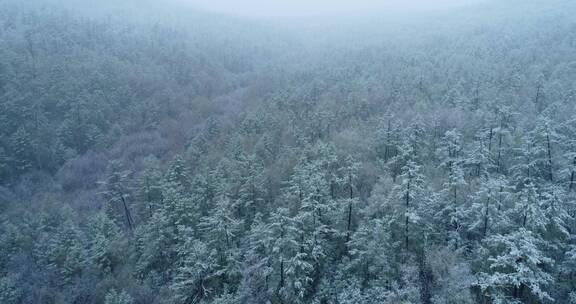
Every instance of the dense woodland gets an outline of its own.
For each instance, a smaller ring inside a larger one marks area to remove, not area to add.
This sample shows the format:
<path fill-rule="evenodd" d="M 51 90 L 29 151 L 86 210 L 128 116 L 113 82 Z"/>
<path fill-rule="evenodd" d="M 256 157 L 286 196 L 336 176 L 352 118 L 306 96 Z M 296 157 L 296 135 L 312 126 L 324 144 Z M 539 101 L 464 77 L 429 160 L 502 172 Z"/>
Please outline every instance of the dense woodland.
<path fill-rule="evenodd" d="M 0 303 L 85 304 L 298 303 L 436 303 L 576 303 L 576 2 L 569 0 L 524 0 L 490 1 L 476 6 L 428 13 L 409 18 L 388 14 L 338 20 L 256 20 L 201 12 L 178 3 L 147 1 L 0 0 Z"/>

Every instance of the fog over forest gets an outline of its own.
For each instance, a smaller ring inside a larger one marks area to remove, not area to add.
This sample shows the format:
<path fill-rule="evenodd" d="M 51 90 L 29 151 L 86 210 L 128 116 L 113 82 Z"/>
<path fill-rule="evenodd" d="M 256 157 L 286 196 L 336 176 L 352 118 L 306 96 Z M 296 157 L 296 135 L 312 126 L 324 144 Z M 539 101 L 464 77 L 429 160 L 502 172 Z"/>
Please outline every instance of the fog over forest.
<path fill-rule="evenodd" d="M 576 303 L 576 1 L 572 0 L 315 0 L 0 0 L 0 304 L 437 304 Z"/>
<path fill-rule="evenodd" d="M 449 8 L 467 6 L 478 3 L 484 0 L 383 0 L 358 0 L 354 1 L 346 0 L 318 0 L 314 1 L 300 0 L 294 0 L 290 1 L 286 0 L 277 1 L 255 0 L 244 0 L 240 1 L 228 0 L 178 0 L 180 3 L 187 4 L 199 9 L 233 15 L 256 17 L 293 17 L 310 16 L 319 17 L 348 15 L 352 13 L 359 14 L 364 14 L 370 12 L 401 11 L 408 13 L 407 11 L 434 10 L 443 10 Z"/>

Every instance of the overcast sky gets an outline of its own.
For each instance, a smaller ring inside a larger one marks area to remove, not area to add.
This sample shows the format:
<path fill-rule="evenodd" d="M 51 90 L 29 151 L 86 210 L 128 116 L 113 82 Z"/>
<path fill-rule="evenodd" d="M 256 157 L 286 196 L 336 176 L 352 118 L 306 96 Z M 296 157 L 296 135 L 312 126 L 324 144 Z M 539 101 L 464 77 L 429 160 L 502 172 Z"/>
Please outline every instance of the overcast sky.
<path fill-rule="evenodd" d="M 193 3 L 195 6 L 212 11 L 229 14 L 247 16 L 265 17 L 286 16 L 306 16 L 362 13 L 377 10 L 406 9 L 410 10 L 433 9 L 440 9 L 470 4 L 482 0 L 179 0 Z"/>

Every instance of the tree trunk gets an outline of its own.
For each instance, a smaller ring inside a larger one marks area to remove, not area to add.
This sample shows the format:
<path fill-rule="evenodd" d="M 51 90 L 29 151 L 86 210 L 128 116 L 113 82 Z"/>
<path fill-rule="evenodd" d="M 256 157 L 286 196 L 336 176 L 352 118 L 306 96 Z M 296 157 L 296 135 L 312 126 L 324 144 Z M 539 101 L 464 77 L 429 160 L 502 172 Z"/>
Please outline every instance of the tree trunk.
<path fill-rule="evenodd" d="M 500 131 L 499 138 L 498 150 L 497 161 L 497 173 L 500 173 L 501 171 L 501 162 L 500 164 L 501 158 L 501 154 L 502 144 L 503 136 L 501 132 Z"/>
<path fill-rule="evenodd" d="M 125 210 L 125 215 L 130 232 L 134 231 L 133 230 L 133 223 L 132 218 L 130 213 L 123 195 L 121 195 L 121 200 L 123 204 L 124 212 Z"/>
<path fill-rule="evenodd" d="M 541 86 L 540 83 L 537 87 L 537 89 L 535 99 L 535 104 L 538 112 L 542 112 L 543 108 L 543 104 L 542 106 L 540 98 L 541 96 Z"/>
<path fill-rule="evenodd" d="M 28 32 L 25 34 L 25 38 L 27 45 L 27 50 L 31 58 L 32 64 L 32 74 L 33 78 L 37 78 L 37 60 L 36 51 L 34 47 L 34 44 L 32 40 L 31 34 L 32 33 Z"/>
<path fill-rule="evenodd" d="M 546 134 L 547 144 L 548 159 L 549 165 L 549 178 L 552 183 L 553 181 L 553 165 L 552 158 L 551 145 L 549 133 Z"/>
<path fill-rule="evenodd" d="M 576 175 L 576 170 L 574 169 L 573 168 L 571 175 L 570 183 L 569 188 L 570 192 L 574 187 L 574 186 Z M 576 169 L 576 157 L 574 157 L 573 164 Z"/>
<path fill-rule="evenodd" d="M 146 178 L 146 191 L 149 210 L 149 214 L 151 219 L 153 215 L 152 199 L 150 195 L 151 191 L 149 181 L 148 175 Z"/>
<path fill-rule="evenodd" d="M 473 108 L 474 110 L 478 110 L 480 106 L 480 98 L 479 94 L 480 88 L 480 84 L 478 81 L 476 84 L 474 95 L 474 103 Z"/>
<path fill-rule="evenodd" d="M 282 287 L 283 289 L 285 280 L 284 275 L 284 262 L 283 258 L 281 258 L 280 267 L 280 281 L 279 285 L 281 289 Z"/>
<path fill-rule="evenodd" d="M 432 304 L 432 282 L 433 276 L 430 269 L 427 266 L 424 252 L 422 255 L 419 259 L 420 259 L 419 264 L 419 274 L 420 292 L 420 296 L 422 304 Z"/>
<path fill-rule="evenodd" d="M 391 120 L 388 120 L 388 125 L 387 136 L 385 148 L 385 153 L 384 157 L 386 163 L 387 162 L 389 158 L 389 149 L 390 143 L 391 125 Z"/>
<path fill-rule="evenodd" d="M 350 174 L 349 177 L 349 202 L 348 211 L 347 222 L 347 226 L 346 245 L 350 241 L 351 229 L 352 214 L 352 210 L 353 206 L 352 207 L 353 193 L 352 178 Z"/>
<path fill-rule="evenodd" d="M 489 215 L 489 207 L 490 197 L 488 197 L 485 206 L 484 223 L 483 230 L 483 234 L 482 232 L 483 237 L 486 237 L 488 229 Z M 492 192 L 489 192 L 489 196 L 490 194 Z"/>
<path fill-rule="evenodd" d="M 408 211 L 410 200 L 410 176 L 409 179 L 407 186 L 406 199 L 406 206 L 405 225 L 405 244 L 406 250 L 408 250 L 409 240 L 409 219 L 408 214 L 407 214 L 409 210 Z"/>
<path fill-rule="evenodd" d="M 489 136 L 488 151 L 490 154 L 492 145 L 493 132 L 493 128 L 490 128 Z"/>

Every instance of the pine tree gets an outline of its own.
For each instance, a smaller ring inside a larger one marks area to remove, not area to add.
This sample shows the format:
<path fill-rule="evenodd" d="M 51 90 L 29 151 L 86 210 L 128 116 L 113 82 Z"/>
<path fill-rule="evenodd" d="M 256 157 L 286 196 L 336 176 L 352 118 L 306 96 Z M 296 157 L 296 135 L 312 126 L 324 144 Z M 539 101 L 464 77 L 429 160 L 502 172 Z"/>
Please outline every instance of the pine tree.
<path fill-rule="evenodd" d="M 525 135 L 522 140 L 522 145 L 516 151 L 516 164 L 510 168 L 512 175 L 516 180 L 521 181 L 527 179 L 532 179 L 539 180 L 543 177 L 541 163 L 541 157 L 544 151 L 541 146 L 537 144 L 534 137 L 530 135 Z"/>
<path fill-rule="evenodd" d="M 553 282 L 553 278 L 548 269 L 553 265 L 553 260 L 548 257 L 545 250 L 552 244 L 543 238 L 550 226 L 550 219 L 546 214 L 546 207 L 540 193 L 531 180 L 527 179 L 517 194 L 509 212 L 511 218 L 514 222 L 508 232 L 497 234 L 485 240 L 485 244 L 490 249 L 491 255 L 488 259 L 488 266 L 489 271 L 483 272 L 480 287 L 496 302 L 508 301 L 513 302 L 521 302 L 531 295 L 541 301 L 553 299 L 544 287 Z M 506 292 L 511 288 L 511 293 Z"/>
<path fill-rule="evenodd" d="M 31 169 L 35 166 L 35 144 L 31 134 L 23 127 L 21 127 L 10 137 L 10 145 L 12 152 L 14 163 L 15 171 L 19 174 L 26 172 Z"/>
<path fill-rule="evenodd" d="M 225 282 L 238 280 L 240 274 L 239 269 L 239 259 L 238 242 L 240 230 L 242 223 L 234 217 L 231 206 L 233 206 L 229 198 L 224 195 L 220 195 L 216 200 L 216 204 L 211 212 L 211 215 L 200 218 L 199 228 L 203 233 L 205 241 L 210 248 L 214 248 L 217 254 L 217 258 L 216 262 L 218 266 L 219 275 L 222 275 L 221 280 Z"/>
<path fill-rule="evenodd" d="M 21 303 L 23 292 L 18 286 L 15 280 L 15 277 L 7 275 L 5 276 L 3 275 L 0 279 L 0 302 L 7 304 L 17 304 Z"/>
<path fill-rule="evenodd" d="M 122 251 L 126 249 L 124 242 L 124 238 L 119 227 L 116 224 L 105 212 L 100 212 L 89 222 L 89 243 L 87 260 L 104 275 L 114 273 L 117 268 L 122 265 L 126 257 L 127 253 Z"/>
<path fill-rule="evenodd" d="M 529 179 L 517 195 L 516 201 L 511 211 L 513 218 L 516 222 L 516 226 L 524 228 L 535 233 L 541 234 L 545 232 L 549 221 L 545 214 L 545 207 L 536 187 Z"/>
<path fill-rule="evenodd" d="M 565 247 L 568 242 L 566 241 L 571 238 L 570 231 L 571 231 L 570 227 L 576 218 L 570 212 L 570 207 L 574 208 L 574 203 L 564 189 L 558 185 L 551 185 L 542 191 L 540 197 L 545 216 L 548 220 L 548 225 L 546 228 L 546 233 L 545 238 L 554 244 L 557 248 Z"/>
<path fill-rule="evenodd" d="M 167 171 L 165 175 L 165 183 L 166 187 L 176 188 L 183 193 L 187 193 L 190 189 L 191 184 L 189 176 L 188 171 L 183 158 L 178 154 L 171 162 Z"/>
<path fill-rule="evenodd" d="M 568 303 L 576 303 L 576 292 L 574 291 L 576 287 L 576 245 L 571 244 L 567 249 L 564 255 L 564 261 L 560 266 L 560 270 L 561 278 L 566 280 L 566 289 L 568 290 L 570 299 L 573 301 Z"/>
<path fill-rule="evenodd" d="M 223 186 L 224 180 L 219 168 L 210 168 L 205 171 L 199 172 L 195 175 L 192 181 L 192 194 L 195 198 L 199 211 L 202 216 L 208 216 L 211 209 L 216 203 L 216 198 L 220 195 L 226 193 Z"/>
<path fill-rule="evenodd" d="M 11 167 L 10 165 L 12 162 L 9 157 L 4 147 L 0 146 L 0 185 L 4 185 L 9 183 L 8 182 L 11 178 Z"/>
<path fill-rule="evenodd" d="M 567 188 L 569 192 L 576 192 L 576 139 L 573 134 L 576 134 L 576 119 L 570 119 L 561 124 L 559 128 L 558 134 L 560 147 L 562 148 L 563 154 L 563 169 L 560 171 L 565 179 L 567 183 Z"/>
<path fill-rule="evenodd" d="M 391 256 L 394 256 L 393 247 L 391 245 L 393 241 L 389 233 L 389 228 L 384 219 L 373 219 L 366 222 L 360 226 L 349 243 L 351 259 L 348 270 L 360 277 L 361 286 L 367 286 L 373 280 L 378 280 L 382 273 L 391 273 L 393 268 Z"/>
<path fill-rule="evenodd" d="M 123 291 L 119 292 L 115 290 L 110 290 L 106 295 L 104 304 L 133 304 L 134 302 L 133 298 L 125 291 Z"/>
<path fill-rule="evenodd" d="M 264 221 L 261 213 L 256 213 L 249 232 L 247 235 L 247 251 L 243 267 L 241 283 L 239 287 L 238 294 L 243 302 L 253 302 L 264 303 L 271 299 L 274 278 L 272 277 L 274 273 L 274 259 L 273 246 L 276 241 L 275 232 L 271 229 L 273 224 L 269 224 Z"/>
<path fill-rule="evenodd" d="M 144 162 L 144 168 L 145 168 L 138 181 L 138 199 L 140 203 L 138 208 L 139 218 L 146 219 L 150 219 L 163 200 L 162 187 L 162 176 L 158 160 L 154 158 L 147 158 Z"/>
<path fill-rule="evenodd" d="M 286 263 L 286 283 L 280 291 L 282 295 L 288 302 L 301 303 L 309 293 L 311 286 L 314 281 L 314 272 L 318 270 L 319 259 L 325 256 L 322 250 L 316 241 L 311 240 L 306 237 L 305 223 L 301 222 L 299 218 L 295 218 L 292 228 L 292 236 L 291 241 L 292 249 Z"/>
<path fill-rule="evenodd" d="M 118 220 L 123 217 L 127 227 L 131 233 L 134 229 L 135 225 L 131 210 L 128 201 L 131 196 L 131 191 L 129 181 L 130 172 L 126 170 L 123 171 L 119 162 L 113 161 L 109 167 L 109 173 L 105 181 L 101 183 L 104 189 L 103 194 L 107 202 L 107 208 L 109 213 L 113 218 L 117 218 Z"/>
<path fill-rule="evenodd" d="M 447 235 L 446 240 L 457 248 L 461 245 L 460 232 L 464 216 L 465 207 L 466 209 L 464 190 L 468 183 L 465 179 L 464 160 L 462 153 L 463 148 L 462 135 L 456 131 L 452 130 L 446 132 L 442 140 L 442 144 L 439 148 L 439 158 L 441 162 L 440 167 L 447 171 L 448 176 L 447 180 L 443 185 L 441 199 L 438 206 L 439 210 L 435 214 L 435 218 L 438 219 Z"/>
<path fill-rule="evenodd" d="M 556 146 L 558 135 L 554 129 L 550 120 L 545 117 L 540 117 L 535 128 L 523 136 L 522 145 L 517 151 L 518 159 L 517 164 L 511 168 L 514 174 L 517 179 L 525 178 L 529 178 L 539 183 L 554 182 L 554 160 L 552 148 Z"/>
<path fill-rule="evenodd" d="M 262 164 L 258 161 L 254 155 L 248 156 L 241 154 L 238 160 L 239 173 L 235 180 L 238 185 L 238 194 L 234 205 L 239 209 L 242 217 L 246 219 L 246 225 L 249 225 L 256 212 L 265 212 L 264 199 L 264 183 L 263 168 Z"/>
<path fill-rule="evenodd" d="M 396 216 L 401 218 L 396 218 L 396 227 L 404 231 L 399 234 L 403 236 L 404 250 L 417 249 L 415 241 L 418 237 L 418 226 L 414 226 L 421 220 L 420 212 L 421 204 L 423 204 L 426 193 L 426 187 L 424 177 L 420 171 L 420 166 L 408 157 L 408 160 L 401 170 L 401 173 L 398 177 L 399 183 L 394 186 L 392 199 L 395 201 L 394 209 Z"/>
<path fill-rule="evenodd" d="M 159 285 L 164 285 L 170 281 L 173 275 L 173 266 L 177 261 L 177 247 L 179 243 L 178 231 L 173 218 L 173 214 L 167 208 L 162 208 L 153 214 L 152 218 L 144 225 L 137 230 L 136 241 L 136 255 L 137 257 L 136 270 L 140 277 L 150 278 Z"/>
<path fill-rule="evenodd" d="M 51 273 L 52 283 L 56 286 L 64 286 L 71 283 L 82 274 L 85 258 L 84 244 L 82 242 L 79 229 L 70 219 L 64 217 L 72 215 L 66 210 L 58 210 L 55 215 L 40 214 L 40 221 L 44 224 L 39 234 L 39 238 L 34 245 L 34 255 L 40 268 Z"/>
<path fill-rule="evenodd" d="M 354 212 L 356 212 L 355 208 L 358 205 L 357 188 L 358 171 L 360 166 L 360 163 L 356 161 L 349 155 L 344 161 L 344 165 L 340 169 L 340 174 L 339 183 L 343 189 L 344 195 L 344 199 L 341 199 L 346 211 L 345 222 L 346 226 L 345 231 L 345 246 L 348 247 L 347 243 L 350 241 L 353 230 Z"/>
<path fill-rule="evenodd" d="M 493 135 L 491 133 L 491 138 L 493 137 L 495 142 L 495 156 L 493 156 L 494 164 L 497 173 L 502 173 L 506 172 L 506 162 L 507 142 L 511 136 L 512 123 L 512 119 L 514 114 L 508 106 L 498 106 L 496 110 L 497 124 L 499 126 L 493 129 Z M 492 141 L 490 140 L 490 146 Z"/>
<path fill-rule="evenodd" d="M 404 165 L 405 167 L 409 161 L 418 162 L 421 158 L 420 154 L 426 152 L 426 144 L 423 139 L 424 133 L 423 127 L 419 123 L 415 123 L 405 130 L 402 140 L 398 148 L 398 153 L 390 161 L 387 165 L 387 168 L 391 173 L 393 180 L 396 181 L 396 177 L 403 172 Z"/>
<path fill-rule="evenodd" d="M 173 183 L 163 184 L 162 197 L 163 197 L 161 205 L 159 209 L 163 215 L 168 217 L 171 224 L 175 227 L 181 226 L 190 227 L 197 227 L 200 215 L 198 211 L 199 207 L 198 199 L 196 196 L 188 194 L 182 191 L 183 188 L 176 186 Z"/>
<path fill-rule="evenodd" d="M 179 247 L 177 251 L 178 261 L 176 265 L 174 280 L 170 283 L 170 288 L 174 293 L 174 299 L 175 303 L 200 303 L 211 295 L 217 285 L 218 271 L 218 260 L 216 252 L 211 250 L 205 243 L 192 237 L 186 237 L 185 241 Z M 184 231 L 185 235 L 190 235 L 190 231 Z"/>
<path fill-rule="evenodd" d="M 283 208 L 279 208 L 270 216 L 269 233 L 269 237 L 271 238 L 270 251 L 268 264 L 273 268 L 277 278 L 272 278 L 272 282 L 277 284 L 270 286 L 275 288 L 275 293 L 277 294 L 286 288 L 286 274 L 287 262 L 297 242 L 297 232 L 293 224 L 292 218 L 290 217 L 288 209 Z"/>
<path fill-rule="evenodd" d="M 293 292 L 301 298 L 307 294 L 310 284 L 316 284 L 321 276 L 328 251 L 332 252 L 340 245 L 334 240 L 336 233 L 333 218 L 336 208 L 336 204 L 334 200 L 337 182 L 337 160 L 333 146 L 320 143 L 305 150 L 290 179 L 287 186 L 284 190 L 286 202 L 293 202 L 298 208 L 293 220 L 295 229 L 299 231 L 298 241 L 300 249 L 291 256 L 286 272 L 292 279 Z"/>
<path fill-rule="evenodd" d="M 223 252 L 235 246 L 235 238 L 241 223 L 233 216 L 230 206 L 231 206 L 230 199 L 224 195 L 222 195 L 217 198 L 216 205 L 212 211 L 212 216 L 203 217 L 199 226 L 205 234 L 207 239 L 221 252 Z"/>
<path fill-rule="evenodd" d="M 497 234 L 485 240 L 494 255 L 488 259 L 488 269 L 479 276 L 479 286 L 483 292 L 491 298 L 494 303 L 522 303 L 527 300 L 529 296 L 534 296 L 537 301 L 554 301 L 546 290 L 546 286 L 554 282 L 553 277 L 544 269 L 553 264 L 553 260 L 547 257 L 541 248 L 543 241 L 532 232 L 524 228 L 521 228 L 508 234 Z"/>
<path fill-rule="evenodd" d="M 314 266 L 310 256 L 311 246 L 311 242 L 307 239 L 304 229 L 304 224 L 297 218 L 291 217 L 288 210 L 284 208 L 280 208 L 271 215 L 269 227 L 269 235 L 272 239 L 268 263 L 272 270 L 274 275 L 270 277 L 270 288 L 274 288 L 274 297 L 287 303 L 301 303 L 307 295 L 313 280 L 312 275 L 314 270 Z"/>
<path fill-rule="evenodd" d="M 500 231 L 510 224 L 510 220 L 507 214 L 503 211 L 508 204 L 511 193 L 511 188 L 504 177 L 495 177 L 489 176 L 480 183 L 477 191 L 471 195 L 471 204 L 469 209 L 466 213 L 467 223 L 467 230 L 482 238 L 486 237 L 495 232 Z"/>
<path fill-rule="evenodd" d="M 377 147 L 376 147 L 379 157 L 383 163 L 386 163 L 394 157 L 395 157 L 398 151 L 398 146 L 401 144 L 397 141 L 400 137 L 398 127 L 393 122 L 391 114 L 390 116 L 387 116 L 379 121 L 379 127 L 377 131 Z"/>
<path fill-rule="evenodd" d="M 160 276 L 158 280 L 160 284 L 170 281 L 173 275 L 173 266 L 176 262 L 178 249 L 185 241 L 187 237 L 200 237 L 199 226 L 200 214 L 198 210 L 198 198 L 194 196 L 182 193 L 182 188 L 176 183 L 167 182 L 163 187 L 162 194 L 163 198 L 162 202 L 155 211 L 149 221 L 138 231 L 137 236 L 138 272 L 145 276 Z"/>
<path fill-rule="evenodd" d="M 464 167 L 467 168 L 468 174 L 466 175 L 480 179 L 480 184 L 483 179 L 487 177 L 491 167 L 490 154 L 488 147 L 488 139 L 485 131 L 480 131 L 475 137 L 474 142 L 472 145 L 472 149 L 466 153 L 467 157 L 465 157 L 464 162 Z"/>
<path fill-rule="evenodd" d="M 555 179 L 554 149 L 556 145 L 558 137 L 559 136 L 553 123 L 547 116 L 539 116 L 535 129 L 531 133 L 531 135 L 534 139 L 536 145 L 537 144 L 542 152 L 538 160 L 539 165 L 544 173 L 544 179 L 552 183 Z"/>

